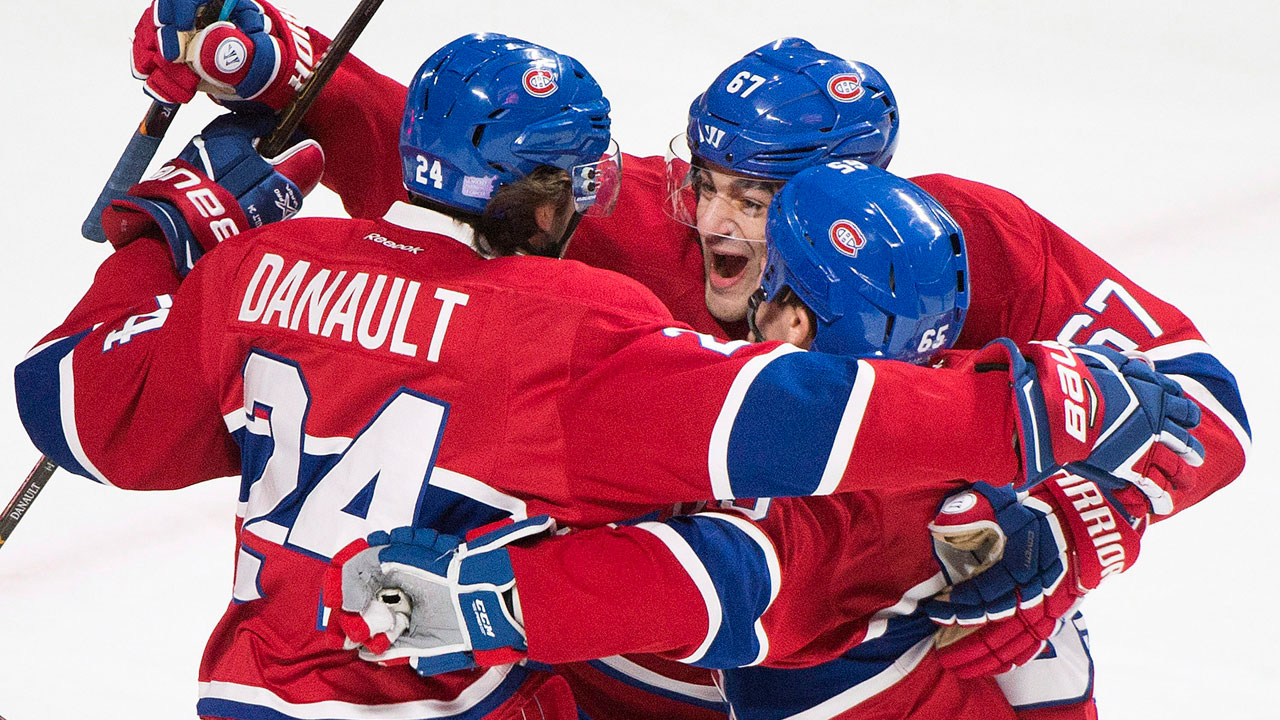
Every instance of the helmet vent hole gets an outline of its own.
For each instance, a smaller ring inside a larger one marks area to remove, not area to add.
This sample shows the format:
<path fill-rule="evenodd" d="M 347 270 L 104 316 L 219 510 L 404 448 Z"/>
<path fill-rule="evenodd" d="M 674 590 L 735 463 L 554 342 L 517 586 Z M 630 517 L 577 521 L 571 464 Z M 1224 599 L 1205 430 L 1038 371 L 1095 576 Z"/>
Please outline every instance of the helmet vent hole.
<path fill-rule="evenodd" d="M 965 293 L 965 274 L 963 270 L 961 270 L 956 272 L 957 284 L 957 293 Z"/>
<path fill-rule="evenodd" d="M 886 319 L 885 331 L 883 340 L 883 344 L 887 345 L 890 341 L 895 323 L 896 317 L 895 315 L 888 315 Z"/>
<path fill-rule="evenodd" d="M 896 294 L 896 287 L 895 270 L 894 266 L 890 263 L 888 277 L 889 289 L 891 294 Z"/>
<path fill-rule="evenodd" d="M 962 253 L 962 248 L 960 238 L 958 234 L 952 233 L 949 237 L 952 247 L 953 255 L 959 257 Z"/>
<path fill-rule="evenodd" d="M 473 132 L 472 138 L 471 140 L 474 147 L 479 147 L 485 131 L 486 127 L 485 125 L 478 125 Z"/>
<path fill-rule="evenodd" d="M 487 117 L 490 119 L 497 119 L 508 113 L 508 108 L 499 108 L 490 113 Z"/>

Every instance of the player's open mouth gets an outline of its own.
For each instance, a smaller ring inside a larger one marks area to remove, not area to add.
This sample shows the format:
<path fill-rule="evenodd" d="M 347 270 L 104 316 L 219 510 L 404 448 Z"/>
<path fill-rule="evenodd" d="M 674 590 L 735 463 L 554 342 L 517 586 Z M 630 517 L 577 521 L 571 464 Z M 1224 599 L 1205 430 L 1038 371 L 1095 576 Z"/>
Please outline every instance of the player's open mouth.
<path fill-rule="evenodd" d="M 749 257 L 741 255 L 708 248 L 711 258 L 709 280 L 713 287 L 720 288 L 725 288 L 733 286 L 741 280 L 749 263 Z"/>

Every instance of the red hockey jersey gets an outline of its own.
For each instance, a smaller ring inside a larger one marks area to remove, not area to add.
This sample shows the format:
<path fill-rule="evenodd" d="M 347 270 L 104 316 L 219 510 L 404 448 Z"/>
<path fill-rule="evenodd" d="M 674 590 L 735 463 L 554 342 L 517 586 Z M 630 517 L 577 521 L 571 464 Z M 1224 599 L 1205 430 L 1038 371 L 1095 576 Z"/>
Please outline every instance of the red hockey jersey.
<path fill-rule="evenodd" d="M 1157 361 L 1160 370 L 1176 378 L 1206 412 L 1197 434 L 1208 450 L 1205 466 L 1185 471 L 1173 484 L 1176 509 L 1182 510 L 1233 479 L 1241 472 L 1250 441 L 1247 419 L 1233 377 L 1214 356 L 1190 321 L 1172 306 L 1149 294 L 1015 197 L 992 187 L 944 175 L 932 175 L 913 179 L 950 211 L 965 232 L 972 287 L 970 309 L 957 348 L 975 348 L 1003 335 L 1017 340 L 1048 339 L 1142 349 Z M 612 217 L 583 219 L 566 256 L 626 274 L 644 283 L 681 320 L 704 332 L 734 339 L 745 337 L 745 327 L 719 324 L 704 306 L 701 252 L 695 233 L 664 214 L 665 190 L 663 158 L 625 156 L 623 193 Z M 356 62 L 345 65 L 336 84 L 321 97 L 343 112 L 312 113 L 314 132 L 340 168 L 325 176 L 353 214 L 376 212 L 403 194 L 393 139 L 404 88 Z M 660 662 L 617 659 L 564 669 L 589 715 L 600 718 L 617 713 L 618 706 L 669 715 L 668 699 L 690 702 L 689 715 L 711 706 L 715 690 L 708 675 L 698 682 L 683 668 L 676 679 L 654 673 Z M 657 573 L 670 600 L 675 601 L 678 576 L 681 570 L 672 554 L 650 554 L 668 567 Z M 888 584 L 904 598 L 913 597 L 911 579 L 929 570 L 904 561 L 903 574 Z M 783 641 L 773 646 L 768 662 L 786 665 L 832 649 L 811 647 L 789 660 L 785 649 L 795 649 Z M 871 625 L 864 606 L 844 621 L 860 628 L 845 637 L 865 637 Z M 692 617 L 706 618 L 709 600 L 701 593 L 688 596 Z M 866 597 L 882 613 L 899 605 L 871 591 Z M 354 126 L 374 144 L 342 142 Z M 785 599 L 770 608 L 771 618 L 805 603 L 787 603 Z M 838 501 L 830 510 L 839 514 L 850 503 Z M 609 699 L 634 696 L 634 702 L 610 703 Z M 796 552 L 803 556 L 806 546 L 800 542 Z M 881 541 L 854 536 L 873 545 Z"/>
<path fill-rule="evenodd" d="M 416 524 L 458 534 L 501 517 L 548 513 L 567 525 L 590 526 L 630 518 L 672 503 L 711 497 L 794 496 L 898 485 L 904 476 L 928 485 L 962 475 L 1009 483 L 1020 470 L 1013 448 L 1012 400 L 1006 377 L 826 356 L 776 344 L 724 343 L 676 324 L 649 292 L 630 279 L 573 262 L 530 257 L 483 260 L 467 245 L 464 228 L 435 213 L 400 203 L 382 220 L 294 220 L 233 238 L 206 255 L 179 286 L 162 242 L 142 238 L 106 259 L 85 299 L 16 369 L 19 411 L 36 447 L 69 471 L 126 489 L 167 489 L 238 473 L 242 478 L 234 598 L 210 641 L 201 670 L 201 715 L 255 718 L 268 710 L 289 716 L 482 717 L 538 680 L 523 666 L 423 680 L 405 668 L 380 668 L 327 645 L 319 593 L 326 561 L 344 545 L 377 529 Z M 924 432 L 899 421 L 905 415 L 926 419 Z"/>

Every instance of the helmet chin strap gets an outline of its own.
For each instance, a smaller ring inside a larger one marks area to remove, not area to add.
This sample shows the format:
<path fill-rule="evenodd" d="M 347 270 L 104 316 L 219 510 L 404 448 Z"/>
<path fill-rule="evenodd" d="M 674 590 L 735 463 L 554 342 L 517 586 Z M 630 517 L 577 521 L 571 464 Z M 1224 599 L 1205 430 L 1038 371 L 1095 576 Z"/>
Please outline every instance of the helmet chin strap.
<path fill-rule="evenodd" d="M 583 216 L 581 213 L 575 211 L 570 218 L 564 231 L 559 237 L 550 242 L 544 247 L 540 248 L 531 243 L 526 243 L 524 247 L 526 254 L 531 255 L 559 259 L 563 257 L 574 232 Z"/>

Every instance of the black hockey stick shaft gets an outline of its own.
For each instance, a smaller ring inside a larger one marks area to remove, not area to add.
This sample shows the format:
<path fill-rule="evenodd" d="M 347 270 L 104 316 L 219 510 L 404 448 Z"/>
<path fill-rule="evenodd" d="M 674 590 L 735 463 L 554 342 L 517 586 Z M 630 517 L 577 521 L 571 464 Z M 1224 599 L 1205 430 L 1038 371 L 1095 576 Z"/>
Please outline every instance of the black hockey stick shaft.
<path fill-rule="evenodd" d="M 139 126 L 132 136 L 90 211 L 81 225 L 81 233 L 84 238 L 97 242 L 106 242 L 106 236 L 101 225 L 101 215 L 112 201 L 123 198 L 131 187 L 141 179 L 159 147 L 180 105 L 153 101 Z M 196 24 L 197 28 L 206 26 L 219 19 L 220 8 L 226 6 L 227 1 L 210 0 L 200 11 Z"/>
<path fill-rule="evenodd" d="M 4 544 L 37 496 L 43 489 L 48 480 L 58 466 L 46 457 L 42 456 L 36 466 L 27 477 L 5 510 L 3 517 L 0 517 L 0 547 Z"/>
<path fill-rule="evenodd" d="M 275 129 L 259 144 L 258 151 L 264 157 L 271 158 L 280 154 L 287 146 L 291 137 L 325 85 L 334 73 L 372 17 L 382 4 L 383 0 L 361 0 L 331 43 L 298 94 L 280 113 Z"/>

